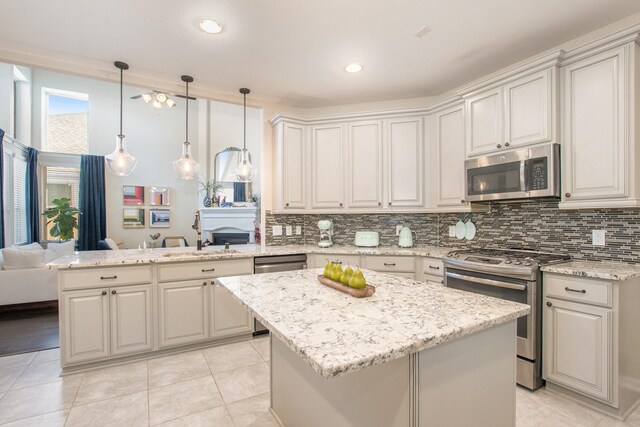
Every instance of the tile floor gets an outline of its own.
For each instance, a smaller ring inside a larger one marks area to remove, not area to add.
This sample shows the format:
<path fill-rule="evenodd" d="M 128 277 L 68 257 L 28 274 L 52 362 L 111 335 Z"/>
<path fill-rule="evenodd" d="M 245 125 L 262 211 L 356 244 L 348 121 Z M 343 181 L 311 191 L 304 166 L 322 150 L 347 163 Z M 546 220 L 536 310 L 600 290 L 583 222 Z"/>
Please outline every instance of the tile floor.
<path fill-rule="evenodd" d="M 269 412 L 269 341 L 265 337 L 252 340 L 162 357 L 94 371 L 59 377 L 59 350 L 57 349 L 0 358 L 0 426 L 146 426 L 150 425 L 238 427 L 251 426 L 271 427 L 278 425 Z M 517 388 L 517 427 L 539 426 L 640 427 L 640 409 L 622 423 L 581 406 L 550 391 L 540 390 L 534 393 Z"/>

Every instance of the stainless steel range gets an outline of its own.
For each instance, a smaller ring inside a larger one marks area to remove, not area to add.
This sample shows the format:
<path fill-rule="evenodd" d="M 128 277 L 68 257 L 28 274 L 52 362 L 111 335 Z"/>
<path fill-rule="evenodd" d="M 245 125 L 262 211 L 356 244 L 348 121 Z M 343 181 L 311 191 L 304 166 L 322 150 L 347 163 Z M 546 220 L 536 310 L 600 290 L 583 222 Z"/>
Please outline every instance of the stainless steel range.
<path fill-rule="evenodd" d="M 544 265 L 569 261 L 571 257 L 566 255 L 520 250 L 482 248 L 451 251 L 444 260 L 446 286 L 453 288 L 531 305 L 531 315 L 517 319 L 517 383 L 531 389 L 536 389 L 542 385 L 541 358 L 541 326 L 542 276 L 539 268 Z"/>

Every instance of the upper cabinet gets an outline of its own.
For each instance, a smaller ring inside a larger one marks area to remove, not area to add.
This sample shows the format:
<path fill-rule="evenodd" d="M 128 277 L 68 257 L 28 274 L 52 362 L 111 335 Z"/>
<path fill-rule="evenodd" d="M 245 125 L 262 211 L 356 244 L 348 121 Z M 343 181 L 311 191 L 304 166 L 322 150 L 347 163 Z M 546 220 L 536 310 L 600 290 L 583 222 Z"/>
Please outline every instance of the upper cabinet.
<path fill-rule="evenodd" d="M 563 193 L 561 208 L 631 207 L 640 206 L 638 178 L 638 166 L 635 129 L 637 94 L 637 71 L 635 63 L 638 59 L 638 46 L 633 42 L 625 45 L 580 58 L 562 68 L 562 95 L 563 111 L 562 115 L 563 155 L 562 187 Z"/>
<path fill-rule="evenodd" d="M 362 121 L 348 124 L 348 148 L 346 173 L 348 174 L 347 186 L 348 202 L 347 206 L 351 208 L 377 208 L 382 206 L 383 200 L 383 160 L 382 121 Z"/>
<path fill-rule="evenodd" d="M 312 175 L 312 208 L 340 208 L 344 206 L 343 198 L 344 176 L 344 149 L 342 124 L 326 126 L 316 126 L 312 128 L 311 151 Z"/>
<path fill-rule="evenodd" d="M 305 186 L 306 182 L 306 157 L 307 151 L 305 133 L 305 127 L 295 124 L 281 123 L 282 145 L 282 167 L 280 171 L 282 174 L 282 185 L 283 207 L 292 209 L 297 208 L 305 208 L 306 204 L 306 190 Z"/>
<path fill-rule="evenodd" d="M 430 168 L 432 175 L 432 198 L 436 199 L 431 203 L 438 207 L 463 207 L 470 204 L 464 200 L 465 194 L 465 172 L 464 168 L 465 152 L 465 132 L 464 105 L 460 102 L 458 105 L 436 112 L 427 117 L 426 127 L 427 131 L 427 138 L 430 151 Z"/>
<path fill-rule="evenodd" d="M 485 154 L 525 145 L 554 141 L 556 124 L 555 116 L 556 112 L 556 67 L 552 67 L 517 79 L 493 88 L 474 93 L 466 98 L 466 124 L 467 156 L 471 156 Z"/>
<path fill-rule="evenodd" d="M 423 121 L 422 117 L 407 118 L 386 120 L 385 149 L 387 180 L 387 206 L 392 207 L 422 207 L 424 203 L 423 188 Z"/>

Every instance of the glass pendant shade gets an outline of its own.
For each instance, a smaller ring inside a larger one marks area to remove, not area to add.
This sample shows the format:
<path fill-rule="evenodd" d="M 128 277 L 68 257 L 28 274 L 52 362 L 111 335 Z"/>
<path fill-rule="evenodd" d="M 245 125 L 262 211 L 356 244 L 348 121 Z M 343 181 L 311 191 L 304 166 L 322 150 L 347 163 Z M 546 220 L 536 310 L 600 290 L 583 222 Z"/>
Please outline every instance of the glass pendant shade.
<path fill-rule="evenodd" d="M 256 173 L 256 169 L 251 163 L 249 159 L 249 154 L 246 148 L 242 150 L 242 154 L 241 159 L 237 166 L 235 166 L 234 171 L 237 178 L 240 182 L 251 182 L 255 177 Z"/>
<path fill-rule="evenodd" d="M 187 180 L 192 180 L 198 177 L 200 166 L 191 156 L 191 150 L 189 141 L 183 143 L 182 157 L 174 161 L 173 165 L 175 169 L 178 173 L 180 179 Z"/>
<path fill-rule="evenodd" d="M 126 150 L 124 142 L 124 135 L 118 135 L 116 138 L 116 149 L 110 154 L 105 156 L 105 161 L 110 172 L 117 176 L 128 176 L 134 169 L 137 163 L 137 159 L 134 157 Z"/>

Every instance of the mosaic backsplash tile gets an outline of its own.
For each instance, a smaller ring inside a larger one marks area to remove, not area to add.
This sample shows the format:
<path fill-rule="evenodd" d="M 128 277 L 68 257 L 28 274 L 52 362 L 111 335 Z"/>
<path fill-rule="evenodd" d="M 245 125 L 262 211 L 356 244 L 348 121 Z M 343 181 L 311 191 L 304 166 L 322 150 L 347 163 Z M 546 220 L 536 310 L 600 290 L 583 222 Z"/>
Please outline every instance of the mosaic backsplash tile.
<path fill-rule="evenodd" d="M 473 241 L 459 240 L 448 236 L 448 228 L 459 220 L 459 214 L 413 214 L 317 215 L 279 215 L 267 214 L 266 229 L 266 240 L 268 245 L 300 244 L 316 244 L 320 234 L 316 225 L 319 219 L 331 219 L 334 223 L 334 243 L 352 245 L 356 231 L 371 230 L 380 232 L 380 242 L 382 246 L 396 245 L 395 226 L 399 224 L 408 226 L 418 234 L 416 245 L 435 245 L 451 247 L 479 247 L 486 246 L 527 249 L 568 253 L 577 259 L 596 260 L 611 260 L 633 263 L 640 262 L 640 210 L 624 209 L 559 210 L 557 200 L 540 200 L 515 203 L 493 203 L 488 213 L 465 214 L 465 219 L 471 218 L 477 229 L 477 236 Z M 294 236 L 272 236 L 272 225 L 293 225 Z M 594 229 L 606 230 L 606 246 L 592 246 L 591 234 Z M 295 235 L 295 225 L 302 226 L 302 235 Z"/>

